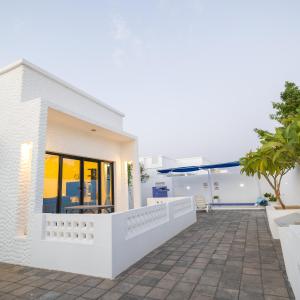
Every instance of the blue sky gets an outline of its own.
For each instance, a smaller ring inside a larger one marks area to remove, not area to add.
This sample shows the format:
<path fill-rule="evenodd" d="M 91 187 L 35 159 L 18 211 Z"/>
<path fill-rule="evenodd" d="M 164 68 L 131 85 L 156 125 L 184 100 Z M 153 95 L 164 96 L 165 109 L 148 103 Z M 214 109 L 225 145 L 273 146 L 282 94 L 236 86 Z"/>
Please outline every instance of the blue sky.
<path fill-rule="evenodd" d="M 0 0 L 0 67 L 23 57 L 108 103 L 126 114 L 125 129 L 139 137 L 141 155 L 160 154 L 176 157 L 182 157 L 202 155 L 213 161 L 236 160 L 248 150 L 256 147 L 257 140 L 252 128 L 258 127 L 268 129 L 274 125 L 267 117 L 272 111 L 271 101 L 277 100 L 286 80 L 293 81 L 300 85 L 300 2 L 296 0 L 208 1 L 195 0 L 127 1 L 49 1 L 8 1 Z"/>

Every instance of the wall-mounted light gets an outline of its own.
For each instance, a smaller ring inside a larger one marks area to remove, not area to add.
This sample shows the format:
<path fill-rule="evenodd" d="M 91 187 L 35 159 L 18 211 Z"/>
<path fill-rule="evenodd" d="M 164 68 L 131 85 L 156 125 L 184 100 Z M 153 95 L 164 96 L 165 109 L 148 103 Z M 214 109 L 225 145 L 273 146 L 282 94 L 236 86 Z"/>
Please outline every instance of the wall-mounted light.
<path fill-rule="evenodd" d="M 190 190 L 190 186 L 186 186 L 186 189 L 189 190 Z"/>
<path fill-rule="evenodd" d="M 32 143 L 30 142 L 28 143 L 23 143 L 21 146 L 21 163 L 28 162 L 30 160 L 31 160 L 32 147 Z"/>
<path fill-rule="evenodd" d="M 244 187 L 245 186 L 244 183 L 240 183 L 240 187 Z"/>
<path fill-rule="evenodd" d="M 29 199 L 30 195 L 31 175 L 32 151 L 33 146 L 31 141 L 26 143 L 22 143 L 20 151 L 21 151 L 20 156 L 20 182 L 19 189 L 20 187 L 19 194 L 18 213 L 17 236 L 26 236 L 28 232 L 28 221 Z"/>

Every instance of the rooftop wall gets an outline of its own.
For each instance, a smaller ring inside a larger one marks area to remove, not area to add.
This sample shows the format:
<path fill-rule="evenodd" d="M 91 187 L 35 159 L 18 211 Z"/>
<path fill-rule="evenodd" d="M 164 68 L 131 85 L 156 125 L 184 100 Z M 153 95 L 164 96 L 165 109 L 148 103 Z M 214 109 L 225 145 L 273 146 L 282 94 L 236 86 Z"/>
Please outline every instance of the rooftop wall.
<path fill-rule="evenodd" d="M 22 96 L 22 101 L 26 101 L 38 98 L 42 98 L 51 103 L 51 106 L 58 109 L 84 118 L 88 117 L 92 121 L 102 124 L 115 129 L 122 130 L 123 126 L 123 115 L 112 109 L 110 109 L 105 105 L 103 105 L 95 99 L 84 94 L 75 89 L 71 88 L 61 81 L 56 80 L 51 77 L 48 77 L 26 65 L 21 66 L 24 70 Z"/>

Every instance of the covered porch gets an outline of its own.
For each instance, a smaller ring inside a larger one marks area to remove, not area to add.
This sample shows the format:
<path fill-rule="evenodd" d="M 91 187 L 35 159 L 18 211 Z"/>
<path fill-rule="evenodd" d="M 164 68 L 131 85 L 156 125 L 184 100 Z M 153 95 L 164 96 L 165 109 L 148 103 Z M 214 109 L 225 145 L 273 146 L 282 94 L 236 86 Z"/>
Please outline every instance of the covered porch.
<path fill-rule="evenodd" d="M 46 139 L 44 157 L 43 195 L 42 212 L 47 213 L 88 213 L 122 211 L 135 207 L 140 207 L 140 201 L 139 174 L 137 158 L 137 142 L 135 137 L 120 131 L 91 123 L 83 119 L 49 107 L 47 116 Z M 128 191 L 128 164 L 133 164 L 133 171 L 132 194 Z M 91 209 L 80 209 L 88 206 Z"/>

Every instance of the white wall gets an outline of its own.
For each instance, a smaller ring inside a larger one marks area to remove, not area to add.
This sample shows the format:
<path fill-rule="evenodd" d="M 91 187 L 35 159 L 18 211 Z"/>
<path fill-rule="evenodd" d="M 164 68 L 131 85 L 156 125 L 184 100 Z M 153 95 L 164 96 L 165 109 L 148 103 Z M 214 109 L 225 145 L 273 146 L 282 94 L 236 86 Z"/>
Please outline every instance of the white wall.
<path fill-rule="evenodd" d="M 113 278 L 153 250 L 196 221 L 196 215 L 192 198 L 181 198 L 164 204 L 141 208 L 119 213 L 93 215 L 71 214 L 35 214 L 35 223 L 34 240 L 31 266 L 42 268 L 59 270 L 88 275 Z"/>
<path fill-rule="evenodd" d="M 30 262 L 31 232 L 32 226 L 31 221 L 31 217 L 35 209 L 36 203 L 36 196 L 41 190 L 42 186 L 40 176 L 42 168 L 40 160 L 44 150 L 44 142 L 45 134 L 47 109 L 45 103 L 38 98 L 26 103 L 21 102 L 22 97 L 23 79 L 24 68 L 20 67 L 8 72 L 0 73 L 0 155 L 1 159 L 0 178 L 0 203 L 1 207 L 0 214 L 0 261 L 24 264 Z M 28 145 L 26 152 L 23 156 L 21 150 L 24 144 Z M 19 169 L 23 165 L 27 165 L 26 169 Z M 21 156 L 27 162 L 21 161 Z M 23 220 L 27 220 L 26 225 Z"/>
<path fill-rule="evenodd" d="M 60 79 L 54 80 L 55 76 L 49 75 L 52 77 L 44 76 L 43 74 L 32 69 L 29 64 L 23 65 L 24 72 L 22 101 L 26 101 L 38 98 L 42 98 L 52 103 L 60 110 L 69 112 L 82 117 L 88 115 L 92 122 L 100 122 L 100 123 L 116 129 L 122 129 L 123 125 L 123 115 L 120 114 L 111 109 L 107 109 L 107 105 L 103 105 L 88 95 L 84 95 L 76 90 L 65 86 Z"/>
<path fill-rule="evenodd" d="M 258 185 L 256 177 L 249 177 L 240 174 L 239 168 L 230 168 L 228 173 L 216 174 L 212 174 L 212 179 L 213 195 L 218 195 L 221 202 L 255 202 L 257 198 L 267 192 L 273 192 L 268 183 L 263 179 L 260 180 Z M 202 175 L 198 176 L 189 176 L 173 177 L 173 196 L 182 196 L 187 195 L 189 196 L 199 194 L 210 200 L 210 195 L 209 190 L 203 187 L 204 182 L 209 183 L 207 175 Z M 295 169 L 287 174 L 282 181 L 282 198 L 286 204 L 300 204 L 300 176 L 299 169 Z M 214 186 L 214 182 L 219 182 L 219 190 L 215 190 Z M 187 189 L 188 185 L 191 189 Z"/>
<path fill-rule="evenodd" d="M 300 299 L 300 250 L 299 252 L 300 246 L 300 225 L 291 225 L 287 227 L 279 227 L 279 235 L 283 254 L 286 270 L 288 277 L 290 283 L 294 293 L 295 299 Z"/>

